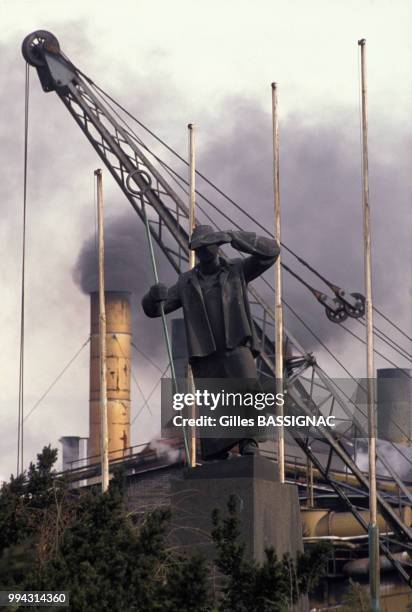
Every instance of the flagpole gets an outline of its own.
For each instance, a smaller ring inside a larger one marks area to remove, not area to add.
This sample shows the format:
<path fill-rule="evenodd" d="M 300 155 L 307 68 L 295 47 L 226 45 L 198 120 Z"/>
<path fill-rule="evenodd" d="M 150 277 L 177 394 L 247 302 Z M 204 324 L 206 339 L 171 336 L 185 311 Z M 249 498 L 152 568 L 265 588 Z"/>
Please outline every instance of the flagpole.
<path fill-rule="evenodd" d="M 369 445 L 369 504 L 370 508 L 369 531 L 369 578 L 372 606 L 373 612 L 379 612 L 380 606 L 379 527 L 377 521 L 376 456 L 376 416 L 374 378 L 375 374 L 373 346 L 373 313 L 372 290 L 371 237 L 369 194 L 368 145 L 368 117 L 366 71 L 366 40 L 361 38 L 358 42 L 361 54 L 361 94 L 362 116 L 362 148 L 363 212 L 364 267 L 365 288 L 366 346 L 367 384 L 368 425 Z"/>
<path fill-rule="evenodd" d="M 275 263 L 275 365 L 276 387 L 276 394 L 284 394 L 283 375 L 283 317 L 282 294 L 281 257 L 280 253 Z M 272 109 L 273 131 L 273 177 L 274 197 L 275 229 L 274 233 L 276 241 L 280 246 L 281 238 L 280 184 L 279 181 L 279 136 L 278 113 L 277 83 L 272 83 Z M 285 482 L 284 438 L 284 429 L 282 424 L 278 429 L 277 450 L 279 479 L 281 483 Z M 277 415 L 283 418 L 283 406 L 277 406 Z"/>
<path fill-rule="evenodd" d="M 98 168 L 95 173 L 97 184 L 98 231 L 98 260 L 99 282 L 99 331 L 100 365 L 100 406 L 101 428 L 101 456 L 102 490 L 103 493 L 107 491 L 109 484 L 108 436 L 107 407 L 107 373 L 106 350 L 106 323 L 105 300 L 104 273 L 104 224 L 103 201 L 102 171 Z"/>
<path fill-rule="evenodd" d="M 195 129 L 193 124 L 188 124 L 189 148 L 189 241 L 195 226 L 195 212 L 196 194 L 195 190 L 196 168 L 195 145 Z M 190 463 L 191 467 L 196 467 L 196 426 L 190 427 Z M 190 364 L 188 364 L 187 372 L 188 378 L 188 386 L 189 392 L 194 393 L 195 389 L 193 374 Z M 193 269 L 195 265 L 195 251 L 189 249 L 189 269 Z M 196 405 L 191 406 L 191 418 L 196 418 Z"/>

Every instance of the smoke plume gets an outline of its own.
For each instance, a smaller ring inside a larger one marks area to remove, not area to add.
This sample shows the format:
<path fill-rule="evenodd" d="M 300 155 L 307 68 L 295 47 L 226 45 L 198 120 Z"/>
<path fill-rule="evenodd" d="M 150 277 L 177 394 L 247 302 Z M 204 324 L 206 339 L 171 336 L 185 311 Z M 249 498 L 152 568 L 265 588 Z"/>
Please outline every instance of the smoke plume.
<path fill-rule="evenodd" d="M 132 314 L 133 336 L 140 349 L 156 358 L 161 351 L 163 346 L 162 330 L 158 320 L 150 320 L 144 314 L 141 307 L 141 300 L 143 296 L 154 282 L 153 273 L 145 229 L 138 215 L 131 210 L 118 217 L 110 217 L 105 224 L 105 289 L 109 291 L 128 291 L 132 293 Z M 98 290 L 98 262 L 97 237 L 94 233 L 83 244 L 73 271 L 73 279 L 81 290 L 85 293 L 90 293 Z M 173 273 L 169 264 L 157 247 L 155 247 L 155 255 L 160 279 L 164 282 L 173 283 Z"/>
<path fill-rule="evenodd" d="M 301 116 L 291 116 L 281 123 L 281 189 L 283 242 L 305 259 L 324 276 L 350 293 L 355 291 L 363 293 L 363 255 L 360 157 L 357 118 L 343 108 L 325 117 L 308 120 Z M 198 168 L 243 207 L 253 219 L 248 218 L 202 181 L 198 181 L 198 189 L 209 197 L 218 207 L 215 211 L 199 197 L 198 217 L 203 222 L 210 222 L 205 213 L 221 228 L 229 229 L 238 225 L 244 229 L 264 233 L 254 220 L 271 232 L 273 227 L 272 161 L 270 126 L 270 115 L 254 101 L 236 97 L 222 106 L 218 131 L 212 116 L 204 119 L 209 136 L 206 145 L 198 144 Z M 410 189 L 409 172 L 405 160 L 410 137 L 406 132 L 397 134 L 397 150 L 381 152 L 380 143 L 388 141 L 388 135 L 380 127 L 371 146 L 371 197 L 374 250 L 374 283 L 376 303 L 385 311 L 396 314 L 396 319 L 407 329 L 410 325 L 410 315 L 405 303 L 410 283 L 408 208 Z M 128 289 L 134 293 L 138 302 L 151 283 L 151 272 L 143 226 L 139 218 L 132 222 L 128 213 L 123 217 L 111 220 L 106 229 L 106 276 L 108 288 Z M 325 341 L 341 347 L 349 341 L 340 327 L 327 319 L 323 308 L 303 285 L 284 273 L 284 298 L 303 317 L 310 328 Z M 83 247 L 75 271 L 75 277 L 84 292 L 97 287 L 95 238 L 91 237 Z M 295 260 L 287 251 L 283 250 L 283 261 L 315 288 L 332 295 L 323 282 Z M 286 308 L 286 324 L 307 350 L 316 350 L 319 345 Z M 161 280 L 172 282 L 175 277 L 159 249 L 157 253 Z M 273 301 L 273 293 L 258 279 L 257 286 L 268 302 Z M 271 284 L 273 275 L 269 272 L 266 276 Z"/>
<path fill-rule="evenodd" d="M 283 242 L 306 260 L 325 277 L 350 293 L 355 291 L 363 293 L 363 257 L 361 179 L 358 114 L 341 108 L 331 110 L 322 117 L 290 116 L 281 121 L 281 163 L 280 174 Z M 371 204 L 375 303 L 398 319 L 403 327 L 410 330 L 412 321 L 407 303 L 411 287 L 411 217 L 409 209 L 411 182 L 407 161 L 410 155 L 411 132 L 375 119 L 370 126 L 370 198 Z M 211 135 L 206 151 L 199 151 L 199 167 L 270 232 L 274 228 L 273 212 L 271 117 L 255 101 L 236 98 L 227 100 L 219 120 L 219 129 L 209 129 Z M 310 327 L 326 341 L 345 343 L 346 337 L 338 326 L 327 319 L 323 309 L 309 291 L 288 274 L 284 273 L 284 299 L 304 317 Z M 282 260 L 314 287 L 331 295 L 330 291 L 321 280 L 299 264 L 287 251 L 283 249 Z M 308 349 L 316 350 L 317 344 L 286 308 L 286 323 Z M 220 199 L 220 210 L 247 229 L 260 231 L 253 222 L 235 210 L 226 200 Z M 228 221 L 220 217 L 219 225 L 230 226 Z"/>

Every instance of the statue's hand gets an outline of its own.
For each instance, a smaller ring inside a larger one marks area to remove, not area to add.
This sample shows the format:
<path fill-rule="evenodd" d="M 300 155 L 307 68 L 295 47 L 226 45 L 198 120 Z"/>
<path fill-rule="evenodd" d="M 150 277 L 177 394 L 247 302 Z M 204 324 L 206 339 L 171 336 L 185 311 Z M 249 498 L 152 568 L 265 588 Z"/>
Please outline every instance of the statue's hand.
<path fill-rule="evenodd" d="M 150 288 L 149 294 L 151 299 L 155 302 L 162 302 L 166 301 L 168 293 L 168 290 L 166 286 L 162 283 L 157 283 Z"/>
<path fill-rule="evenodd" d="M 232 234 L 228 231 L 218 231 L 210 234 L 203 239 L 204 246 L 212 245 L 217 244 L 215 245 L 220 245 L 224 244 L 231 243 L 232 239 Z"/>

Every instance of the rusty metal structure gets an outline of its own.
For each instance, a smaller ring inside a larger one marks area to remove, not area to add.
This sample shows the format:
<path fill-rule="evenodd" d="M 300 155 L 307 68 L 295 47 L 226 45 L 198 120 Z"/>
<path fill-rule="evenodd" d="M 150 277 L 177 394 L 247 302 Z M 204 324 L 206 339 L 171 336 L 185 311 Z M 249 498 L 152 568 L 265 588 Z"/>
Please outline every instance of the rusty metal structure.
<path fill-rule="evenodd" d="M 107 380 L 108 424 L 109 446 L 109 460 L 125 457 L 131 445 L 130 434 L 130 388 L 131 366 L 131 315 L 129 293 L 108 290 L 105 294 L 106 314 Z M 90 366 L 89 428 L 90 432 L 88 454 L 90 463 L 96 463 L 100 455 L 100 432 L 101 428 L 100 407 L 100 373 L 99 330 L 99 297 L 97 292 L 90 295 L 90 319 L 91 323 Z"/>

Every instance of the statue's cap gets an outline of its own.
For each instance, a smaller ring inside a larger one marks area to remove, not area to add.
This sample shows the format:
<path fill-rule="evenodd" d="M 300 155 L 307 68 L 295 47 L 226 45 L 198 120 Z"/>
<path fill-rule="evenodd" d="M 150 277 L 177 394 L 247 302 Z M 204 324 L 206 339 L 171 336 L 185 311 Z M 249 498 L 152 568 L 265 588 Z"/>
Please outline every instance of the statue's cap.
<path fill-rule="evenodd" d="M 203 246 L 207 246 L 211 244 L 210 240 L 207 240 L 207 237 L 210 237 L 210 235 L 215 233 L 214 229 L 208 225 L 199 225 L 194 228 L 192 234 L 191 239 L 189 243 L 189 247 L 191 250 L 195 250 Z"/>

